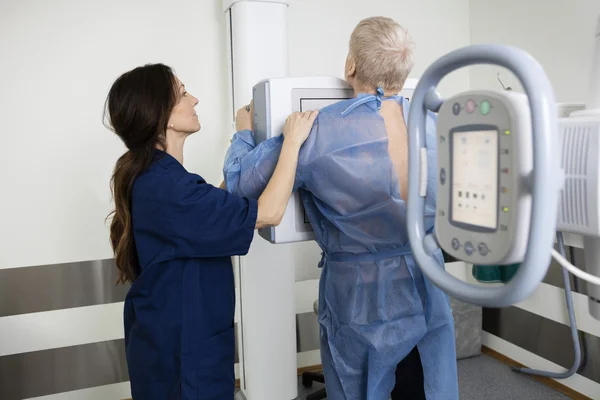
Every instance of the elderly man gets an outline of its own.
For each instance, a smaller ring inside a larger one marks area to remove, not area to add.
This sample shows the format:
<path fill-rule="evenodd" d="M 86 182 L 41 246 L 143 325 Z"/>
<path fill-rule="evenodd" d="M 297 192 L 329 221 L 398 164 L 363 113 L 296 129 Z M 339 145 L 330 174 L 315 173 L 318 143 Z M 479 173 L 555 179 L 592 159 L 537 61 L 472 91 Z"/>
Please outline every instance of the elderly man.
<path fill-rule="evenodd" d="M 305 208 L 323 253 L 319 298 L 319 320 L 321 331 L 321 353 L 329 399 L 384 400 L 388 398 L 458 400 L 458 389 L 453 320 L 448 298 L 423 275 L 414 260 L 406 231 L 406 212 L 408 155 L 406 122 L 410 103 L 398 95 L 413 67 L 415 45 L 407 30 L 389 18 L 373 17 L 361 21 L 352 32 L 345 70 L 346 80 L 354 88 L 355 98 L 339 102 L 322 109 L 300 153 L 295 187 L 301 191 Z M 281 149 L 282 137 L 275 137 L 256 146 L 251 131 L 243 131 L 236 134 L 226 158 L 224 172 L 227 189 L 238 195 L 257 198 L 268 183 Z M 436 197 L 435 188 L 435 114 L 430 114 L 427 123 L 429 177 L 425 216 L 428 229 L 433 230 Z M 437 255 L 442 269 L 443 259 L 440 251 Z"/>

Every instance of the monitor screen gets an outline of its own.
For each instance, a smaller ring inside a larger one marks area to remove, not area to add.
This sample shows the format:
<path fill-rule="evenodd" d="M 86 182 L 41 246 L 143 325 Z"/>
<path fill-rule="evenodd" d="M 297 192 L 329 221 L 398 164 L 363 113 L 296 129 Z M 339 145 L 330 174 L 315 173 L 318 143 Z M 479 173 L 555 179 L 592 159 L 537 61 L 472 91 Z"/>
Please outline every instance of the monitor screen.
<path fill-rule="evenodd" d="M 458 223 L 494 230 L 497 228 L 498 214 L 498 151 L 499 139 L 497 130 L 476 130 L 472 131 L 458 131 L 452 132 L 452 192 L 451 196 L 452 210 L 452 221 Z"/>

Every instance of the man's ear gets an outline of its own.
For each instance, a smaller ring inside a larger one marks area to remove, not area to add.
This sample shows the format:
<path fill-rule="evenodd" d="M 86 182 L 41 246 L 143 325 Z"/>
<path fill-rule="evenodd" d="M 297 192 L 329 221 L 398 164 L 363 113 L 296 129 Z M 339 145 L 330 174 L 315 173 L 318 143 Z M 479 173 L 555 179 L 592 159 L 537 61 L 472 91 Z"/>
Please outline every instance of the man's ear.
<path fill-rule="evenodd" d="M 356 73 L 356 65 L 354 59 L 349 59 L 348 62 L 348 73 L 347 71 L 348 77 L 354 77 Z"/>

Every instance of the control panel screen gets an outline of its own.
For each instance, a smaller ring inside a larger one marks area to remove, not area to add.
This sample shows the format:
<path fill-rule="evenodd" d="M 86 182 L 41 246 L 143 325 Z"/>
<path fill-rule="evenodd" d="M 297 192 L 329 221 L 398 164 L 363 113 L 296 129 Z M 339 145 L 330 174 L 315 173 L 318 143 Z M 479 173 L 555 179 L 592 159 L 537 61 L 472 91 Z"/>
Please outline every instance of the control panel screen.
<path fill-rule="evenodd" d="M 479 130 L 477 131 L 460 131 L 452 133 L 452 193 L 451 197 L 452 211 L 452 222 L 461 223 L 493 230 L 497 229 L 498 211 L 498 130 Z"/>

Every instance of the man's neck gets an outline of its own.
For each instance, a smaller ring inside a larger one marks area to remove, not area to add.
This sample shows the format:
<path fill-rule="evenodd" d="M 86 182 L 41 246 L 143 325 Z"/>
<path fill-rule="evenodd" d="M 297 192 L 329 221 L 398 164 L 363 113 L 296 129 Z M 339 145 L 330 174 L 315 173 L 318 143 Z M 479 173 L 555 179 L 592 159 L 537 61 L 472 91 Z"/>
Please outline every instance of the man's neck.
<path fill-rule="evenodd" d="M 365 94 L 376 95 L 377 91 L 373 89 L 358 88 L 354 88 L 354 95 L 356 98 L 360 94 Z M 389 97 L 397 95 L 399 93 L 395 92 L 385 91 L 383 97 Z"/>

